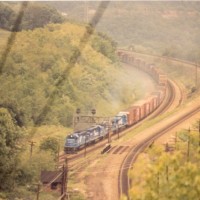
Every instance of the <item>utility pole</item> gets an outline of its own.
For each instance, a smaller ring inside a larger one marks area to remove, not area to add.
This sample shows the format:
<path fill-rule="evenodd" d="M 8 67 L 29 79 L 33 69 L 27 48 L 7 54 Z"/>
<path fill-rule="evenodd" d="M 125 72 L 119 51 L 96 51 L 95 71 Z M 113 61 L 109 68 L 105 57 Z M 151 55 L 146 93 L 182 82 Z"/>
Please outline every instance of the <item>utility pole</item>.
<path fill-rule="evenodd" d="M 36 200 L 39 200 L 40 187 L 41 186 L 39 182 L 37 185 L 37 193 Z"/>
<path fill-rule="evenodd" d="M 175 150 L 179 149 L 177 147 L 177 131 L 175 134 Z"/>
<path fill-rule="evenodd" d="M 166 181 L 169 182 L 169 168 L 167 164 L 166 167 Z"/>
<path fill-rule="evenodd" d="M 198 129 L 199 133 L 199 154 L 200 152 L 200 118 L 199 121 L 199 125 Z"/>
<path fill-rule="evenodd" d="M 33 148 L 33 147 L 36 142 L 30 141 L 29 140 L 30 148 L 30 160 L 32 158 Z"/>
<path fill-rule="evenodd" d="M 117 123 L 117 128 L 118 138 L 119 140 L 119 125 Z"/>
<path fill-rule="evenodd" d="M 65 161 L 66 167 L 66 176 L 65 185 L 66 183 L 65 187 L 66 191 L 67 199 L 68 200 L 68 194 L 67 196 L 68 191 L 67 187 L 68 183 L 68 170 L 69 172 L 68 165 L 68 160 L 66 157 Z"/>
<path fill-rule="evenodd" d="M 189 162 L 190 152 L 190 131 L 191 131 L 189 126 L 188 135 L 188 141 L 187 154 L 187 162 Z"/>
<path fill-rule="evenodd" d="M 57 156 L 57 165 L 56 167 L 58 170 L 59 166 L 59 157 L 60 147 L 60 143 L 58 142 Z"/>
<path fill-rule="evenodd" d="M 197 90 L 198 86 L 198 63 L 196 63 L 195 67 L 196 65 L 195 76 L 195 86 Z"/>
<path fill-rule="evenodd" d="M 67 190 L 67 186 L 68 172 L 68 162 L 66 157 L 65 164 L 65 166 L 63 163 L 62 173 L 62 177 L 61 192 L 61 200 L 66 200 L 67 194 L 66 196 Z"/>
<path fill-rule="evenodd" d="M 86 144 L 87 146 L 86 141 L 86 136 L 85 139 L 85 144 L 84 153 L 84 157 L 86 157 L 86 147 L 87 149 Z"/>
<path fill-rule="evenodd" d="M 108 143 L 111 143 L 111 131 L 112 127 L 111 129 L 109 124 L 108 127 Z"/>
<path fill-rule="evenodd" d="M 160 176 L 159 178 L 160 175 L 158 171 L 157 178 L 157 185 L 158 197 L 160 192 L 159 190 L 160 184 Z"/>
<path fill-rule="evenodd" d="M 169 152 L 169 146 L 167 142 L 165 145 L 165 152 Z"/>

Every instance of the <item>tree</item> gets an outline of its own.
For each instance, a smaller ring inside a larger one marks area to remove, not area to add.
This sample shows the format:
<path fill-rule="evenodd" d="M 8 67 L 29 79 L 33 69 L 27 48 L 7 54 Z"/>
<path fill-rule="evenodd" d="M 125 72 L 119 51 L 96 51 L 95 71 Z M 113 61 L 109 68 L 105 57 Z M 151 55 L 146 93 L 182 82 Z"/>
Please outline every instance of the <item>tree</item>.
<path fill-rule="evenodd" d="M 1 1 L 0 6 L 0 28 L 3 28 L 7 30 L 11 30 L 11 26 L 13 25 L 14 20 L 16 16 L 13 10 L 3 3 Z"/>
<path fill-rule="evenodd" d="M 59 143 L 57 139 L 53 137 L 49 137 L 45 139 L 44 139 L 40 145 L 40 150 L 43 150 L 52 152 L 53 154 L 57 154 L 59 146 Z"/>
<path fill-rule="evenodd" d="M 49 6 L 36 3 L 34 3 L 30 5 L 25 12 L 25 13 L 22 24 L 22 29 L 32 29 L 40 27 L 44 27 L 46 25 L 50 23 L 62 23 L 64 20 L 57 10 Z"/>
<path fill-rule="evenodd" d="M 18 156 L 20 152 L 20 139 L 22 138 L 23 134 L 21 129 L 17 126 L 15 121 L 12 118 L 10 114 L 7 109 L 3 108 L 0 108 L 0 153 L 1 157 L 0 162 L 0 190 L 10 190 L 14 183 L 16 175 L 16 171 L 18 164 Z"/>

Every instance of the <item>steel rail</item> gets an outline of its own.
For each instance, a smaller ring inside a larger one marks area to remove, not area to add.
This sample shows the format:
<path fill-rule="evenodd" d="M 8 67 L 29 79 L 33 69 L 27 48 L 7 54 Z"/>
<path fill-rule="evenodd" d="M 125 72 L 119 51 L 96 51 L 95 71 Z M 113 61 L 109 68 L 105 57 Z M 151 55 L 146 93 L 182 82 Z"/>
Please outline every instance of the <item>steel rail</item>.
<path fill-rule="evenodd" d="M 148 116 L 132 126 L 120 132 L 120 134 L 121 136 L 126 134 L 126 133 L 130 131 L 136 127 L 140 125 L 141 125 L 141 123 L 145 121 L 160 115 L 167 111 L 168 108 L 173 104 L 175 97 L 175 90 L 173 85 L 171 81 L 169 79 L 168 81 L 167 88 L 167 92 L 165 92 L 169 94 L 165 95 L 165 98 L 159 107 L 153 112 Z M 95 147 L 91 148 L 88 146 L 89 149 L 87 149 L 87 154 L 91 153 L 94 151 L 104 147 L 106 145 L 107 141 L 105 139 L 101 142 L 98 142 L 98 143 Z M 68 161 L 71 162 L 81 158 L 84 156 L 84 147 L 83 150 L 79 151 L 79 153 L 75 154 L 75 155 L 68 157 Z M 112 139 L 117 139 L 117 134 L 112 134 Z"/>
<path fill-rule="evenodd" d="M 121 166 L 121 169 L 119 173 L 119 195 L 120 197 L 123 193 L 124 194 L 128 197 L 128 200 L 130 200 L 130 198 L 128 194 L 128 191 L 130 187 L 130 182 L 131 182 L 128 176 L 128 172 L 131 167 L 136 160 L 139 154 L 144 151 L 146 147 L 153 142 L 153 141 L 161 136 L 178 125 L 191 117 L 197 113 L 200 112 L 200 105 L 199 105 L 182 116 L 173 122 L 172 122 L 153 135 L 147 138 L 143 141 L 135 146 L 135 147 L 131 149 L 129 153 L 124 160 Z M 122 170 L 123 168 L 123 166 L 129 166 L 129 169 L 128 167 L 124 170 Z"/>
<path fill-rule="evenodd" d="M 174 61 L 186 64 L 194 66 L 196 66 L 196 63 L 181 59 L 173 57 L 169 57 L 160 55 L 155 55 L 147 53 L 143 53 L 137 52 L 132 51 L 119 48 L 119 49 L 117 50 L 126 52 L 130 53 L 144 55 L 153 57 L 157 58 L 166 59 L 173 61 Z"/>

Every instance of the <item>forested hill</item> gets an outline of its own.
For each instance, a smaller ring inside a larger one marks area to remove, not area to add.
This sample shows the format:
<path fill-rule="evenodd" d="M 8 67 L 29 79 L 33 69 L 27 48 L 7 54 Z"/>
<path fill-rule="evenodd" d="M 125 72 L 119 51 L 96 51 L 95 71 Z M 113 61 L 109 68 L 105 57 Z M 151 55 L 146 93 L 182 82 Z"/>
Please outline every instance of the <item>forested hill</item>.
<path fill-rule="evenodd" d="M 49 23 L 60 23 L 64 22 L 64 19 L 62 15 L 53 7 L 46 5 L 34 2 L 29 2 L 26 7 L 25 5 L 24 8 L 26 8 L 22 11 L 24 11 L 23 15 L 22 15 L 21 10 L 21 8 L 22 4 L 18 2 L 0 2 L 0 28 L 12 31 L 20 31 L 24 29 L 26 30 L 31 29 L 31 30 L 35 28 L 42 27 L 43 27 Z M 20 20 L 20 15 L 22 16 L 22 20 L 19 27 L 17 29 L 15 28 L 17 19 Z"/>
<path fill-rule="evenodd" d="M 195 61 L 199 53 L 200 39 L 200 2 L 180 1 L 173 2 L 161 1 L 154 1 L 150 2 L 146 1 L 129 1 L 124 2 L 117 1 L 115 2 L 110 2 L 98 25 L 98 30 L 105 32 L 113 38 L 119 43 L 119 46 L 128 46 L 132 45 L 136 51 L 152 53 L 177 57 Z M 98 7 L 99 2 L 47 2 L 66 14 L 67 18 L 76 19 L 83 21 L 90 20 L 94 15 Z"/>
<path fill-rule="evenodd" d="M 33 123 L 37 125 L 44 124 L 61 124 L 68 127 L 72 121 L 72 116 L 77 107 L 79 107 L 84 110 L 90 110 L 95 107 L 100 114 L 108 114 L 112 112 L 114 108 L 118 111 L 121 104 L 126 105 L 134 100 L 131 98 L 125 98 L 124 93 L 130 89 L 124 89 L 117 79 L 120 73 L 116 63 L 115 50 L 115 43 L 105 35 L 101 33 L 94 33 L 85 43 L 81 43 L 86 34 L 86 27 L 83 25 L 78 25 L 72 23 L 54 24 L 48 25 L 44 28 L 39 28 L 32 31 L 24 31 L 17 33 L 16 39 L 7 58 L 0 80 L 1 85 L 0 92 L 1 97 L 0 102 L 1 107 L 10 108 L 11 112 L 13 110 L 21 124 L 29 125 Z M 130 90 L 129 96 L 133 95 L 133 86 Z M 1 55 L 4 51 L 3 46 L 0 51 Z"/>

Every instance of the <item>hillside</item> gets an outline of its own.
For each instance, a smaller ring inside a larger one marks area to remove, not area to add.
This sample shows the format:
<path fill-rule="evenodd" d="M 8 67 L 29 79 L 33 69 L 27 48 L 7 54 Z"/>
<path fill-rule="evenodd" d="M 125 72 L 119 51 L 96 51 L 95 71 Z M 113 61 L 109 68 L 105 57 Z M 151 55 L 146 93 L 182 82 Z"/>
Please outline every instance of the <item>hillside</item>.
<path fill-rule="evenodd" d="M 114 114 L 123 108 L 125 108 L 142 95 L 140 91 L 136 89 L 139 80 L 134 83 L 134 79 L 130 82 L 122 78 L 126 74 L 119 67 L 114 53 L 115 49 L 115 45 L 112 40 L 105 36 L 104 34 L 96 33 L 81 47 L 80 42 L 86 31 L 86 27 L 70 23 L 66 23 L 62 25 L 49 25 L 42 29 L 36 29 L 32 31 L 23 31 L 17 34 L 15 42 L 7 59 L 0 80 L 1 84 L 0 95 L 1 95 L 0 104 L 3 107 L 10 108 L 17 117 L 19 124 L 28 125 L 34 124 L 38 125 L 45 124 L 61 124 L 69 127 L 72 123 L 72 116 L 77 107 L 89 112 L 92 108 L 96 108 L 98 115 L 109 115 Z M 3 47 L 0 52 L 3 53 Z"/>
<path fill-rule="evenodd" d="M 72 131 L 72 125 L 73 115 L 77 108 L 81 108 L 82 111 L 90 112 L 95 107 L 98 116 L 109 116 L 114 115 L 121 110 L 126 108 L 136 100 L 143 97 L 155 89 L 151 79 L 146 75 L 129 66 L 120 67 L 115 53 L 116 43 L 105 34 L 96 32 L 90 27 L 69 22 L 62 24 L 50 24 L 43 28 L 37 28 L 33 30 L 23 31 L 16 33 L 15 38 L 9 52 L 5 55 L 7 40 L 12 33 L 4 30 L 0 30 L 1 39 L 0 42 L 0 55 L 2 56 L 1 65 L 2 72 L 0 78 L 1 85 L 0 90 L 1 99 L 0 100 L 0 148 L 1 156 L 0 199 L 12 199 L 16 198 L 25 199 L 31 199 L 35 198 L 36 185 L 40 178 L 40 174 L 41 170 L 54 170 L 57 165 L 58 145 L 62 151 L 65 137 Z M 51 194 L 44 191 L 40 193 L 42 199 L 57 199 L 60 193 L 55 192 Z M 91 34 L 93 35 L 88 35 L 88 29 Z M 144 83 L 143 78 L 148 81 Z M 34 151 L 29 151 L 32 147 Z M 31 147 L 32 141 L 34 145 Z"/>
<path fill-rule="evenodd" d="M 27 30 L 36 28 L 41 27 L 43 27 L 49 23 L 60 23 L 64 22 L 64 19 L 60 13 L 54 8 L 48 5 L 41 4 L 37 2 L 26 2 L 22 3 L 16 2 L 0 2 L 0 28 L 11 31 L 20 31 L 24 29 Z"/>
<path fill-rule="evenodd" d="M 199 38 L 200 30 L 200 2 L 183 2 L 179 1 L 175 2 L 157 1 L 149 2 L 139 2 L 135 1 L 125 2 L 120 2 L 110 2 L 97 27 L 98 30 L 105 32 L 118 42 L 119 46 L 133 46 L 133 49 L 140 52 L 146 52 L 155 54 L 172 56 L 194 61 L 198 61 L 199 48 L 200 42 Z M 87 20 L 91 20 L 98 8 L 99 2 L 47 2 L 54 6 L 62 12 L 64 12 L 67 18 L 86 22 Z"/>

